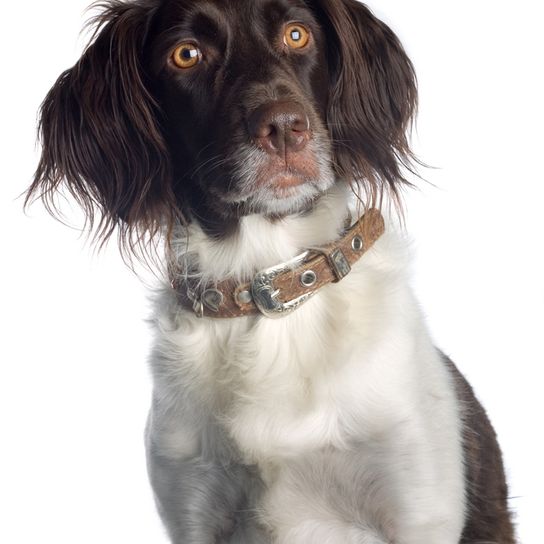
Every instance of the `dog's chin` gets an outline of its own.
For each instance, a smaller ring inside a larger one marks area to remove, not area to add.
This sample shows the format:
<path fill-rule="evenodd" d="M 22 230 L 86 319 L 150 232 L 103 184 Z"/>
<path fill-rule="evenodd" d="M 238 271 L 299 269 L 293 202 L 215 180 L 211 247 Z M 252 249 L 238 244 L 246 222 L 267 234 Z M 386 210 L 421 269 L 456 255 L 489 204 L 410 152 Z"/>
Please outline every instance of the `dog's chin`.
<path fill-rule="evenodd" d="M 257 213 L 262 215 L 283 216 L 304 212 L 323 194 L 331 188 L 334 182 L 334 176 L 329 173 L 325 176 L 318 179 L 309 179 L 299 174 L 284 172 L 273 176 L 264 183 L 260 182 L 255 183 L 249 192 L 235 196 L 231 195 L 225 195 L 224 200 L 226 204 L 233 205 L 245 215 Z"/>

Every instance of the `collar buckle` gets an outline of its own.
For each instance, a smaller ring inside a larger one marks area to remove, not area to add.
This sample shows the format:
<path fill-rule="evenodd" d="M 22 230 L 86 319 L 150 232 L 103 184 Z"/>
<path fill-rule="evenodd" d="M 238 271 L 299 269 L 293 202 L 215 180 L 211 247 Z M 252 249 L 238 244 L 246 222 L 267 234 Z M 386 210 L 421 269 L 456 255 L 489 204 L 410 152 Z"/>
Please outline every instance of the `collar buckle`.
<path fill-rule="evenodd" d="M 292 270 L 303 264 L 308 258 L 310 251 L 305 251 L 287 262 L 262 270 L 255 275 L 251 283 L 251 291 L 253 302 L 261 313 L 267 317 L 272 318 L 280 318 L 292 312 L 314 295 L 316 291 L 307 292 L 293 299 L 286 301 L 279 300 L 280 290 L 274 286 L 274 279 L 279 275 L 287 271 Z"/>

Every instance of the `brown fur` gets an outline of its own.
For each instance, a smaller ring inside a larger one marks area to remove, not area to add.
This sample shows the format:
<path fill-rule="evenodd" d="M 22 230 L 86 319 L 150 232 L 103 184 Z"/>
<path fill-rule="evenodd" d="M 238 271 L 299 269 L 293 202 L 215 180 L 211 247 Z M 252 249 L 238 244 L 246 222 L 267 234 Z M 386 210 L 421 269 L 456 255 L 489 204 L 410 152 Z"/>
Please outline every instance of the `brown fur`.
<path fill-rule="evenodd" d="M 477 399 L 471 386 L 448 357 L 443 356 L 454 378 L 459 400 L 462 406 L 464 429 L 464 446 L 466 473 L 466 487 L 468 507 L 467 519 L 460 544 L 516 544 L 510 513 L 508 509 L 508 493 L 501 452 L 495 432 L 483 407 Z"/>

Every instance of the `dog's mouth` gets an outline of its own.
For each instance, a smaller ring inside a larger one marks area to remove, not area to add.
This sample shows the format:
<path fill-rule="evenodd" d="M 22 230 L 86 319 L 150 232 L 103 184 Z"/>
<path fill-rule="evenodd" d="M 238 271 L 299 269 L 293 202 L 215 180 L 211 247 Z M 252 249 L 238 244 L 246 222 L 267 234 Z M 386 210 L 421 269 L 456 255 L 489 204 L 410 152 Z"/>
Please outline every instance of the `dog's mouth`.
<path fill-rule="evenodd" d="M 230 186 L 237 186 L 235 191 L 230 191 L 222 197 L 223 202 L 235 205 L 245 213 L 284 214 L 296 213 L 303 210 L 322 193 L 331 187 L 335 179 L 329 168 L 320 168 L 317 161 L 310 168 L 295 168 L 286 164 L 281 166 L 266 164 L 261 168 L 255 168 L 251 175 L 237 178 Z"/>
<path fill-rule="evenodd" d="M 296 157 L 275 158 L 269 158 L 265 164 L 255 172 L 254 187 L 259 190 L 268 190 L 271 194 L 280 199 L 292 196 L 306 184 L 310 184 L 320 178 L 320 170 L 315 156 L 311 157 Z"/>
<path fill-rule="evenodd" d="M 304 175 L 287 170 L 270 176 L 269 177 L 261 190 L 269 192 L 271 197 L 278 200 L 293 198 L 300 192 L 304 192 L 305 190 L 304 186 L 312 183 L 312 179 Z"/>
<path fill-rule="evenodd" d="M 288 171 L 286 171 L 275 176 L 271 179 L 269 183 L 272 188 L 277 192 L 279 197 L 283 196 L 283 194 L 287 192 L 291 192 L 296 187 L 306 182 L 306 178 L 302 176 L 297 174 L 293 174 Z"/>
<path fill-rule="evenodd" d="M 252 149 L 245 153 L 238 161 L 228 192 L 222 195 L 222 200 L 226 203 L 233 204 L 243 209 L 245 213 L 259 213 L 282 214 L 296 213 L 306 208 L 309 203 L 332 186 L 334 180 L 334 176 L 328 160 L 323 156 L 310 150 L 281 157 L 267 155 L 258 150 Z"/>

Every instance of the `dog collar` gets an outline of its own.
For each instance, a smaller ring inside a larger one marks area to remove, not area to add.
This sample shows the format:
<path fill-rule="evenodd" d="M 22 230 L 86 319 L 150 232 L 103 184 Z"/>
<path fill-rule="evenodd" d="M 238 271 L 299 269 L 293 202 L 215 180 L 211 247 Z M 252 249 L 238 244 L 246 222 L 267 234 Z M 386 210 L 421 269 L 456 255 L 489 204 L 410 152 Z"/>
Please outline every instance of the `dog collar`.
<path fill-rule="evenodd" d="M 192 281 L 192 276 L 171 272 L 171 286 L 177 291 L 181 305 L 192 310 L 197 317 L 230 318 L 262 314 L 270 318 L 278 318 L 289 314 L 314 295 L 325 285 L 338 282 L 350 272 L 352 267 L 383 233 L 385 229 L 383 217 L 377 209 L 369 209 L 363 217 L 348 229 L 340 239 L 317 250 L 308 250 L 288 261 L 258 272 L 249 283 L 240 284 L 229 279 L 209 285 L 198 286 L 198 281 Z"/>

